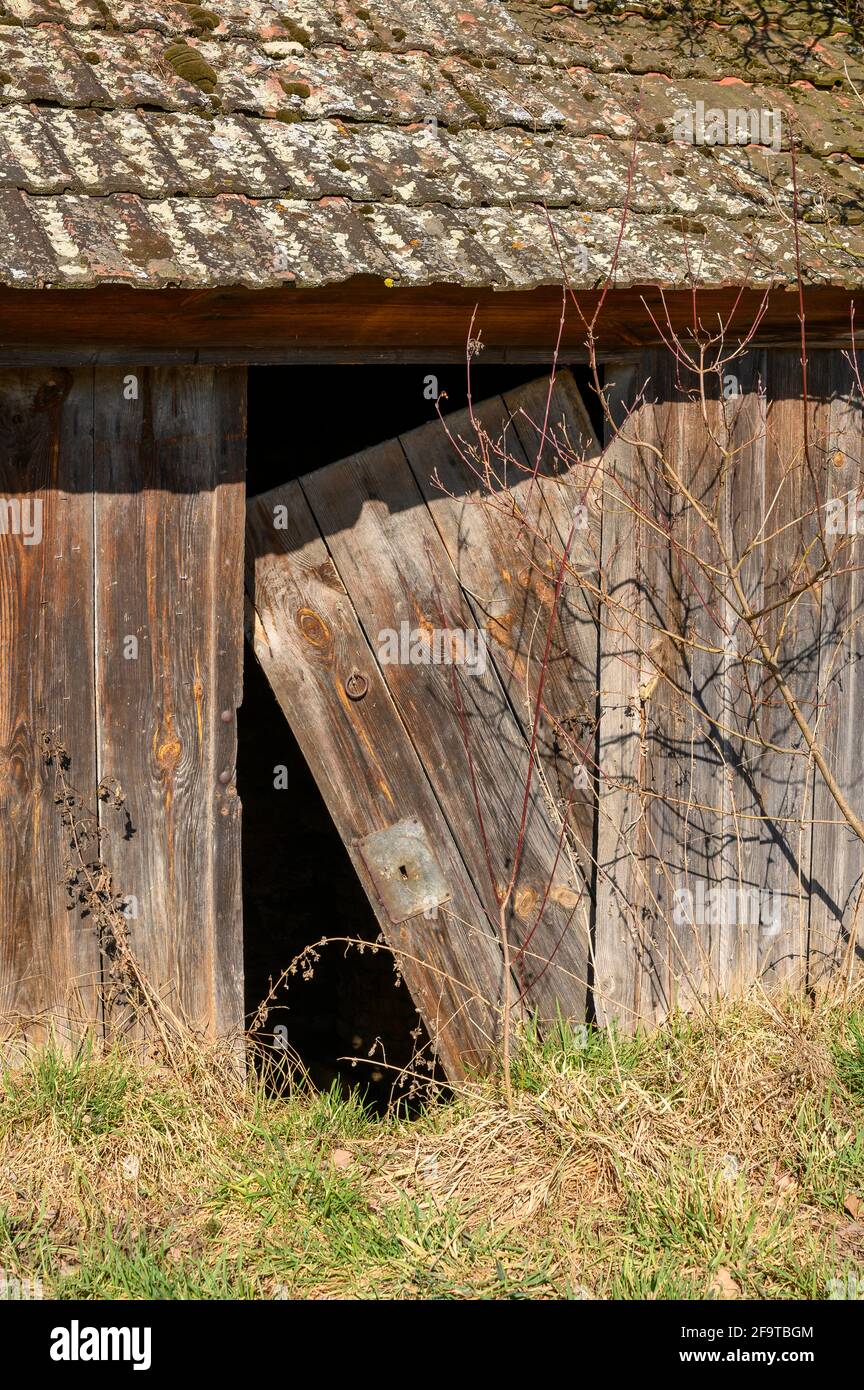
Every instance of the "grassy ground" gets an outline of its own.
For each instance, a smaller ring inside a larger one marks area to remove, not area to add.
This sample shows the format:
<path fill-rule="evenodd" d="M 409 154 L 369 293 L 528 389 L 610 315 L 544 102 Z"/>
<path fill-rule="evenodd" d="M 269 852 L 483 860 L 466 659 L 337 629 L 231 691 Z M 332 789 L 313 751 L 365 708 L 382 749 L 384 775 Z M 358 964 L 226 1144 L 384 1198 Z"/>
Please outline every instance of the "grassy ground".
<path fill-rule="evenodd" d="M 297 1087 L 281 1099 L 236 1087 L 212 1058 L 200 1055 L 182 1076 L 132 1061 L 122 1054 L 39 1055 L 25 1071 L 6 1075 L 0 1090 L 0 1267 L 8 1278 L 41 1278 L 46 1298 L 155 1298 L 827 1298 L 833 1286 L 864 1295 L 864 1014 L 848 1007 L 771 1006 L 762 1000 L 727 1009 L 708 1022 L 676 1019 L 653 1037 L 628 1039 L 563 1034 L 541 1046 L 526 1039 L 515 1067 L 516 1104 L 509 1112 L 493 1083 L 471 1086 L 452 1100 L 439 1100 L 414 1119 L 368 1115 L 359 1100 Z"/>

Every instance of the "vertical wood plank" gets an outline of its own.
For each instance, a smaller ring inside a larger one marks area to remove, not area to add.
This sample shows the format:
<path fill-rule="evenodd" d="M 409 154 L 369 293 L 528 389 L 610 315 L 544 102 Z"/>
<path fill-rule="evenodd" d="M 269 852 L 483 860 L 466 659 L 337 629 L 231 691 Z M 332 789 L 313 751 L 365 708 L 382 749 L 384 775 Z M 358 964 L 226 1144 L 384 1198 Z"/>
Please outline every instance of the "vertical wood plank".
<path fill-rule="evenodd" d="M 600 1017 L 611 995 L 613 1017 L 656 1017 L 660 998 L 651 998 L 666 965 L 668 1002 L 692 1003 L 697 994 L 738 992 L 756 981 L 794 987 L 817 974 L 838 958 L 838 924 L 853 912 L 859 884 L 855 846 L 838 849 L 836 807 L 811 767 L 804 741 L 742 621 L 730 584 L 720 585 L 685 561 L 689 550 L 722 569 L 721 551 L 691 505 L 670 516 L 650 480 L 655 464 L 618 440 L 607 449 L 603 511 L 603 580 L 607 596 L 601 611 L 601 794 L 598 857 L 597 998 Z M 810 459 L 805 454 L 799 353 L 750 353 L 734 364 L 742 397 L 735 407 L 708 399 L 709 425 L 719 440 L 729 423 L 729 467 L 707 435 L 701 405 L 676 392 L 667 366 L 650 353 L 629 373 L 611 367 L 613 408 L 618 419 L 650 376 L 672 409 L 647 401 L 639 406 L 626 433 L 659 446 L 699 503 L 719 519 L 722 542 L 734 559 L 750 547 L 739 574 L 768 644 L 778 643 L 779 665 L 809 721 L 821 727 L 853 802 L 860 793 L 859 760 L 852 756 L 855 694 L 835 719 L 837 684 L 827 670 L 840 664 L 852 688 L 860 603 L 854 571 L 827 585 L 821 607 L 818 589 L 787 603 L 804 580 L 803 558 L 816 570 L 817 510 L 829 457 L 839 456 L 838 485 L 856 487 L 860 457 L 860 413 L 837 400 L 838 354 L 812 353 L 807 411 Z M 689 636 L 666 692 L 652 681 L 652 622 Z M 716 900 L 694 926 L 678 925 L 658 886 L 671 872 L 681 884 Z M 660 937 L 651 940 L 645 929 L 657 909 Z M 666 554 L 657 532 L 670 528 Z M 639 738 L 628 721 L 641 714 Z M 831 633 L 841 629 L 839 658 Z"/>
<path fill-rule="evenodd" d="M 717 484 L 716 463 L 700 433 L 701 419 L 679 382 L 669 353 L 645 353 L 626 399 L 615 402 L 615 417 L 623 421 L 624 404 L 636 405 L 621 438 L 613 441 L 604 499 L 604 522 L 610 512 L 610 532 L 604 532 L 604 552 L 608 548 L 606 619 L 602 630 L 601 699 L 611 720 L 612 738 L 601 747 L 601 776 L 630 777 L 624 825 L 630 827 L 618 852 L 629 854 L 629 941 L 618 935 L 618 949 L 632 955 L 632 1020 L 659 1022 L 675 1005 L 690 1005 L 712 987 L 712 930 L 694 914 L 681 910 L 683 894 L 695 905 L 715 883 L 723 807 L 714 815 L 716 756 L 712 727 L 717 657 L 703 648 L 717 641 L 715 610 L 704 577 L 690 555 L 691 548 L 705 553 L 707 527 L 683 496 L 687 489 L 701 507 L 713 508 Z M 619 820 L 603 814 L 604 846 L 622 834 Z M 622 768 L 614 761 L 621 750 L 631 761 Z"/>
<path fill-rule="evenodd" d="M 726 988 L 738 938 L 752 929 L 747 919 L 749 898 L 738 896 L 726 857 L 727 805 L 731 801 L 727 695 L 732 649 L 724 555 L 729 555 L 728 490 L 736 476 L 733 448 L 737 405 L 722 396 L 723 383 L 713 371 L 701 387 L 696 377 L 686 377 L 677 389 L 671 358 L 665 368 L 673 418 L 668 447 L 670 465 L 693 501 L 678 495 L 673 526 L 672 587 L 679 596 L 676 630 L 687 640 L 679 649 L 676 707 L 671 719 L 680 772 L 677 782 L 679 883 L 688 890 L 695 920 L 691 924 L 673 925 L 684 970 L 678 1002 L 691 1006 L 696 998 L 714 998 Z M 754 477 L 747 477 L 748 492 L 754 493 Z"/>
<path fill-rule="evenodd" d="M 864 529 L 858 510 L 864 486 L 864 418 L 851 367 L 839 351 L 812 354 L 826 399 L 825 436 L 817 442 L 819 474 L 824 480 L 824 501 L 843 500 L 842 519 L 827 507 L 822 511 L 837 572 L 822 589 L 818 687 L 818 733 L 825 757 L 844 794 L 857 810 L 864 804 L 864 761 L 861 756 L 861 726 L 864 715 L 864 687 L 861 668 L 864 654 L 864 586 L 861 573 L 864 542 L 859 529 L 849 530 L 850 514 L 854 527 Z M 815 772 L 808 963 L 808 985 L 821 990 L 835 972 L 849 963 L 848 951 L 859 964 L 864 957 L 864 902 L 862 898 L 862 847 L 857 837 L 847 826 L 819 771 Z"/>
<path fill-rule="evenodd" d="M 725 624 L 729 645 L 722 686 L 722 730 L 717 735 L 725 757 L 722 784 L 724 829 L 721 874 L 724 885 L 732 887 L 749 902 L 765 888 L 764 855 L 766 811 L 761 787 L 759 734 L 764 683 L 760 676 L 761 658 L 752 634 L 738 615 L 738 604 L 728 585 L 725 600 Z M 732 365 L 741 394 L 727 402 L 731 455 L 725 486 L 723 528 L 729 549 L 734 558 L 744 557 L 739 571 L 742 588 L 752 611 L 759 612 L 764 608 L 765 567 L 760 542 L 766 522 L 766 480 L 767 402 L 766 357 L 764 351 L 751 351 Z M 760 941 L 772 924 L 751 920 L 737 923 L 722 932 L 723 946 L 719 972 L 720 987 L 729 994 L 741 994 L 755 982 L 759 974 Z"/>
<path fill-rule="evenodd" d="M 242 1027 L 239 806 L 235 787 L 236 721 L 242 666 L 242 586 L 244 383 L 240 370 L 192 368 L 140 370 L 137 399 L 125 399 L 123 369 L 96 372 L 96 682 L 99 773 L 116 777 L 126 790 L 133 831 L 126 839 L 114 834 L 106 852 L 119 890 L 136 900 L 137 915 L 130 920 L 130 939 L 147 974 L 168 1005 L 201 1031 L 237 1032 Z"/>
<path fill-rule="evenodd" d="M 816 448 L 819 435 L 819 401 L 818 366 L 814 361 L 811 377 L 815 392 L 807 404 L 812 455 L 809 465 L 804 452 L 804 408 L 800 351 L 773 351 L 767 357 L 768 406 L 765 463 L 765 507 L 771 509 L 763 555 L 765 618 L 761 628 L 771 648 L 777 645 L 777 663 L 810 725 L 816 721 L 820 616 L 818 595 L 807 591 L 792 605 L 788 600 L 819 562 L 814 488 L 810 470 L 818 467 Z M 758 783 L 765 814 L 762 830 L 762 888 L 774 894 L 772 921 L 760 934 L 758 976 L 769 985 L 799 986 L 806 977 L 814 776 L 803 737 L 770 676 L 766 676 L 760 726 L 764 739 L 773 746 L 761 752 L 758 769 Z"/>
<path fill-rule="evenodd" d="M 679 509 L 651 447 L 640 448 L 638 476 L 627 483 L 611 471 L 609 494 L 619 487 L 618 504 L 636 507 L 633 610 L 626 618 L 634 647 L 635 681 L 632 710 L 638 727 L 639 761 L 630 812 L 635 827 L 628 845 L 640 857 L 632 907 L 636 924 L 633 945 L 636 954 L 633 1007 L 635 1017 L 648 1022 L 664 1015 L 693 978 L 693 932 L 673 924 L 670 911 L 674 892 L 688 872 L 688 816 L 691 766 L 678 690 L 686 671 L 686 656 L 665 634 L 683 630 L 685 601 L 675 561 L 673 528 L 680 522 Z M 674 461 L 680 423 L 668 361 L 657 353 L 645 354 L 636 386 L 646 397 L 624 428 L 625 436 L 658 449 Z"/>
<path fill-rule="evenodd" d="M 638 690 L 641 677 L 642 624 L 639 558 L 643 544 L 643 465 L 636 446 L 624 440 L 636 438 L 632 430 L 625 430 L 625 439 L 607 437 L 604 457 L 601 544 L 600 656 L 599 663 L 600 713 L 598 745 L 599 791 L 598 806 L 595 953 L 595 1012 L 601 1025 L 615 1021 L 627 1029 L 636 1023 L 645 941 L 642 907 L 650 896 L 641 849 L 640 800 L 642 750 Z M 644 381 L 644 363 L 608 365 L 606 375 L 609 411 L 620 428 Z"/>
<path fill-rule="evenodd" d="M 71 755 L 70 777 L 90 809 L 95 805 L 93 638 L 92 371 L 29 371 L 0 373 L 0 816 L 0 1020 L 17 1016 L 32 1040 L 42 1040 L 52 1026 L 62 1036 L 73 1034 L 80 1023 L 99 1019 L 100 950 L 90 923 L 68 909 L 63 880 L 68 838 L 53 802 L 54 778 L 41 756 L 40 732 L 54 727 Z M 41 539 L 26 544 L 21 522 L 35 540 L 41 510 Z"/>
<path fill-rule="evenodd" d="M 247 374 L 244 368 L 218 372 L 215 380 L 214 421 L 214 501 L 216 516 L 215 546 L 212 556 L 214 599 L 211 610 L 214 630 L 211 642 L 211 684 L 214 692 L 213 713 L 218 722 L 212 732 L 214 761 L 213 852 L 214 972 L 213 1030 L 220 1036 L 235 1035 L 244 1017 L 242 866 L 241 849 L 241 803 L 236 788 L 237 712 L 243 697 L 246 424 L 247 420 Z M 219 777 L 224 771 L 233 774 L 225 786 Z"/>
<path fill-rule="evenodd" d="M 568 556 L 568 575 L 560 601 L 560 621 L 568 656 L 581 698 L 590 709 L 591 723 L 596 725 L 599 626 L 598 593 L 602 492 L 600 455 L 602 451 L 577 385 L 569 372 L 559 373 L 550 394 L 548 379 L 538 379 L 505 394 L 503 399 L 513 417 L 512 424 L 531 469 L 537 471 L 543 508 L 563 545 L 571 535 L 575 506 L 585 507 L 585 525 L 574 528 Z"/>

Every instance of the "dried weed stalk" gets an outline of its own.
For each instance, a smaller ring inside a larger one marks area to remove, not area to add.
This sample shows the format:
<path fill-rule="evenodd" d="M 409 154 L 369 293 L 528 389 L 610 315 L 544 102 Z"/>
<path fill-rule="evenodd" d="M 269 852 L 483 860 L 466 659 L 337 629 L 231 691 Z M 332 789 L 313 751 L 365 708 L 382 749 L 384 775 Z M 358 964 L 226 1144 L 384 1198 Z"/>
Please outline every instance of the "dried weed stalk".
<path fill-rule="evenodd" d="M 106 968 L 103 985 L 103 1004 L 108 1025 L 121 1008 L 158 1038 L 165 1060 L 176 1067 L 180 1052 L 190 1044 L 189 1030 L 165 1004 L 147 978 L 130 943 L 125 897 L 117 889 L 110 869 L 103 859 L 102 846 L 108 832 L 99 822 L 98 810 L 89 806 L 69 778 L 71 758 L 56 729 L 41 732 L 42 756 L 54 775 L 54 799 L 67 840 L 63 882 L 68 896 L 67 907 L 92 923 Z M 111 778 L 102 778 L 96 789 L 97 800 L 124 815 L 127 834 L 131 824 L 121 783 Z"/>

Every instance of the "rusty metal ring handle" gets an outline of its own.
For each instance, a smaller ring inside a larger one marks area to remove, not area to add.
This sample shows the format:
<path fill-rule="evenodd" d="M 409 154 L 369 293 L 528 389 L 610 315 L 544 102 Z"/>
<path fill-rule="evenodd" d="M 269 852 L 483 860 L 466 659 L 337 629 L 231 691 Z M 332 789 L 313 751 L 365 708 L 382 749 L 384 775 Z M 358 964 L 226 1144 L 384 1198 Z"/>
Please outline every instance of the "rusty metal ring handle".
<path fill-rule="evenodd" d="M 362 674 L 355 670 L 349 676 L 345 683 L 345 690 L 351 700 L 358 701 L 362 699 L 368 691 L 368 680 Z"/>

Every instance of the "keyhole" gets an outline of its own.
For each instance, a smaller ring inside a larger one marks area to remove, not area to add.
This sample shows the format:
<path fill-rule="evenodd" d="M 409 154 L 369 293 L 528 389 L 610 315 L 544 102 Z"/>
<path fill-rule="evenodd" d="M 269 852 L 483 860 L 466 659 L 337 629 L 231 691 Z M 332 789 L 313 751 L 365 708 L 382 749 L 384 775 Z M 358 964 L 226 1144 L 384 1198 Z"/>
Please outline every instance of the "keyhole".
<path fill-rule="evenodd" d="M 399 872 L 402 878 L 406 880 L 408 879 L 408 874 L 407 869 L 405 865 L 399 865 Z"/>

